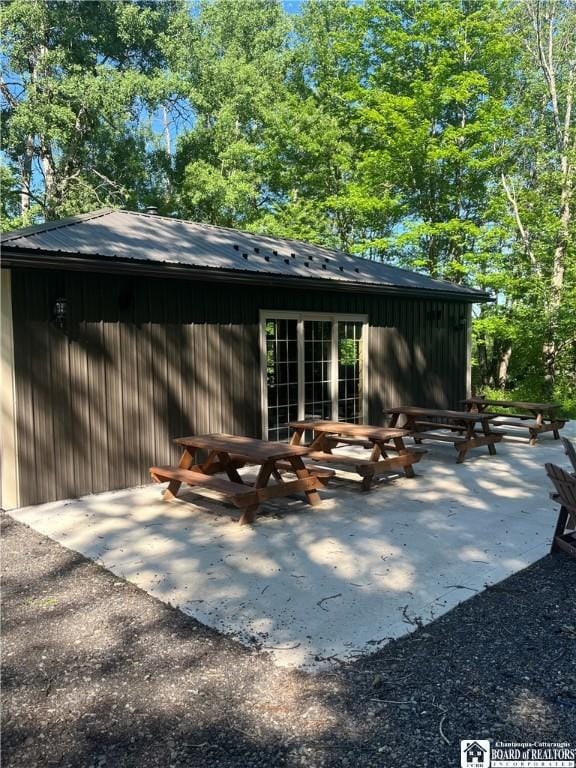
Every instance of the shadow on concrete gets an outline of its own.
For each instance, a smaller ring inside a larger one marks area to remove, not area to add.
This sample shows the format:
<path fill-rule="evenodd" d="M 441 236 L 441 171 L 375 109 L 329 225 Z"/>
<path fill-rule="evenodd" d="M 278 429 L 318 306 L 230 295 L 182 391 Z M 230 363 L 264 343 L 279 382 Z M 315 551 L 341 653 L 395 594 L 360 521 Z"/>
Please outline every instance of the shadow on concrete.
<path fill-rule="evenodd" d="M 133 767 L 164 766 L 275 766 L 283 767 L 408 766 L 418 757 L 428 766 L 458 765 L 459 739 L 569 740 L 575 738 L 573 689 L 576 672 L 576 641 L 575 564 L 564 557 L 549 557 L 461 605 L 442 618 L 366 658 L 313 675 L 278 669 L 263 653 L 243 647 L 156 600 L 76 554 L 5 517 L 3 535 L 5 582 L 3 637 L 4 651 L 3 765 L 12 768 L 37 765 Z"/>

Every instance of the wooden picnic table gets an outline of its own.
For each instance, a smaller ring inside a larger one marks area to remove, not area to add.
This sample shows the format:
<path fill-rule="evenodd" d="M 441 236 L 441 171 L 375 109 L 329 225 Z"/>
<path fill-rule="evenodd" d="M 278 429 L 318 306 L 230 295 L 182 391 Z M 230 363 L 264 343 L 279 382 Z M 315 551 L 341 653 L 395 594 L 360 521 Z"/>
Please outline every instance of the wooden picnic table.
<path fill-rule="evenodd" d="M 401 468 L 407 477 L 414 477 L 413 464 L 419 462 L 424 451 L 410 450 L 405 446 L 403 438 L 411 433 L 403 429 L 376 427 L 368 425 L 322 420 L 293 421 L 288 425 L 294 430 L 291 440 L 292 445 L 299 446 L 306 431 L 312 431 L 313 435 L 307 458 L 319 463 L 331 463 L 351 466 L 362 478 L 362 490 L 368 490 L 375 477 Z M 368 459 L 339 453 L 334 454 L 332 450 L 343 444 L 359 444 L 371 450 Z M 396 452 L 397 456 L 389 456 L 388 452 Z"/>
<path fill-rule="evenodd" d="M 410 431 L 416 443 L 420 443 L 424 440 L 430 440 L 453 443 L 458 452 L 457 463 L 461 463 L 465 460 L 468 450 L 487 445 L 490 455 L 496 455 L 495 443 L 502 441 L 502 435 L 494 433 L 490 428 L 490 421 L 494 418 L 493 414 L 484 413 L 479 411 L 474 412 L 436 409 L 410 406 L 401 406 L 384 410 L 384 413 L 390 416 L 390 426 L 395 428 L 401 417 L 404 417 L 403 428 Z M 440 430 L 447 431 L 454 434 L 439 434 L 433 430 Z"/>
<path fill-rule="evenodd" d="M 317 490 L 326 482 L 326 474 L 315 473 L 304 465 L 302 457 L 309 453 L 309 448 L 225 434 L 212 434 L 177 438 L 174 442 L 183 447 L 183 452 L 178 466 L 155 466 L 150 468 L 151 477 L 157 482 L 170 482 L 163 498 L 170 500 L 175 497 L 183 482 L 193 488 L 207 488 L 219 497 L 230 502 L 242 510 L 240 524 L 253 523 L 259 505 L 269 499 L 304 491 L 310 506 L 318 505 L 321 500 Z M 260 469 L 253 485 L 247 483 L 237 470 L 247 464 L 259 465 Z M 280 470 L 280 464 L 282 469 L 287 469 L 296 475 L 296 479 L 285 481 Z M 203 461 L 196 460 L 199 450 L 207 451 L 207 457 Z M 275 478 L 276 484 L 268 485 L 271 477 Z M 227 474 L 227 479 L 216 476 L 220 474 Z"/>
<path fill-rule="evenodd" d="M 499 417 L 499 421 L 494 421 L 493 426 L 510 426 L 523 427 L 529 430 L 530 445 L 536 445 L 538 435 L 551 430 L 555 439 L 560 439 L 559 430 L 565 426 L 567 420 L 556 417 L 556 412 L 562 405 L 558 403 L 540 403 L 517 401 L 509 401 L 493 399 L 488 399 L 481 397 L 472 397 L 461 401 L 468 411 L 475 411 L 486 413 L 488 407 L 501 407 L 530 412 L 506 414 L 491 412 L 494 417 Z"/>

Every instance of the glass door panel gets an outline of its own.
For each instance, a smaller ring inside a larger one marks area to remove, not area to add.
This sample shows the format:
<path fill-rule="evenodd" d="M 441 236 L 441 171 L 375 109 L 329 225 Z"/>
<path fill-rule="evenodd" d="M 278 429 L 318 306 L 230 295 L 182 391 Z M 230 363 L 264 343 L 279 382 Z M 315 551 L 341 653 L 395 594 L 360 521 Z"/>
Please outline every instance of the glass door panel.
<path fill-rule="evenodd" d="M 298 324 L 296 319 L 268 319 L 265 324 L 266 336 L 266 370 L 268 403 L 267 407 L 268 423 L 268 440 L 279 441 L 287 440 L 290 436 L 289 422 L 298 419 L 299 388 L 298 383 Z"/>
<path fill-rule="evenodd" d="M 304 320 L 304 419 L 332 419 L 332 390 L 331 386 L 332 378 L 331 368 L 332 352 L 332 330 L 333 324 L 331 320 Z"/>
<path fill-rule="evenodd" d="M 363 323 L 355 321 L 339 321 L 337 330 L 338 350 L 338 421 L 362 423 L 362 337 Z"/>
<path fill-rule="evenodd" d="M 321 319 L 302 316 L 290 318 L 264 318 L 266 359 L 267 421 L 265 432 L 267 439 L 275 441 L 289 440 L 291 433 L 288 423 L 301 419 L 329 419 L 361 423 L 363 418 L 363 352 L 362 343 L 363 321 L 340 320 L 336 317 Z"/>

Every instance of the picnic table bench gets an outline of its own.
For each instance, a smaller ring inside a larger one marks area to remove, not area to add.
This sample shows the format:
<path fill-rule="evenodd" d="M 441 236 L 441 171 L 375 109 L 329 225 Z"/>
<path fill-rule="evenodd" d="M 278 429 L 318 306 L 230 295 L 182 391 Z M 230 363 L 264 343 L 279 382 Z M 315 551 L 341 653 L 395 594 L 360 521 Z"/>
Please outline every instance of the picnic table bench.
<path fill-rule="evenodd" d="M 306 458 L 316 462 L 338 464 L 351 467 L 362 479 L 361 485 L 363 490 L 369 489 L 375 477 L 399 469 L 403 470 L 407 477 L 414 477 L 413 464 L 419 461 L 425 451 L 406 448 L 403 438 L 409 434 L 406 430 L 370 426 L 366 425 L 325 420 L 291 421 L 289 425 L 294 431 L 291 440 L 291 445 L 300 446 L 305 432 L 310 430 L 313 435 Z M 368 459 L 332 452 L 338 446 L 354 444 L 371 449 Z M 390 451 L 398 455 L 389 456 Z"/>
<path fill-rule="evenodd" d="M 554 439 L 560 439 L 559 430 L 565 426 L 567 420 L 556 417 L 556 412 L 562 405 L 558 403 L 539 403 L 490 399 L 479 397 L 472 397 L 461 401 L 469 412 L 476 411 L 484 413 L 488 413 L 487 409 L 491 407 L 499 407 L 525 411 L 521 413 L 504 413 L 492 412 L 493 416 L 499 420 L 492 423 L 494 427 L 507 426 L 523 427 L 529 430 L 530 445 L 535 445 L 539 434 L 549 431 L 553 432 Z"/>
<path fill-rule="evenodd" d="M 453 443 L 458 452 L 457 463 L 461 463 L 465 460 L 468 450 L 487 445 L 490 455 L 496 455 L 495 443 L 502 441 L 502 435 L 494 433 L 490 428 L 490 422 L 495 416 L 478 411 L 467 412 L 408 406 L 400 406 L 393 408 L 385 409 L 384 413 L 390 416 L 390 427 L 396 427 L 401 417 L 404 419 L 403 428 L 409 431 L 417 444 L 425 440 L 429 440 Z M 436 430 L 443 430 L 442 435 Z"/>
<path fill-rule="evenodd" d="M 321 502 L 318 490 L 327 480 L 326 472 L 316 473 L 304 465 L 302 457 L 309 453 L 309 448 L 225 434 L 214 434 L 176 438 L 174 442 L 183 447 L 183 452 L 178 466 L 150 466 L 150 474 L 157 483 L 169 482 L 163 497 L 168 500 L 175 498 L 183 482 L 194 489 L 206 489 L 214 493 L 217 497 L 230 502 L 242 511 L 240 525 L 253 522 L 260 504 L 272 498 L 304 492 L 310 505 L 314 506 Z M 247 464 L 259 465 L 260 469 L 254 485 L 245 481 L 237 470 Z M 297 478 L 286 481 L 279 469 L 289 469 Z M 201 461 L 196 460 L 199 450 L 207 451 L 207 458 Z M 276 480 L 276 485 L 268 485 L 272 477 Z M 217 476 L 224 473 L 228 478 Z"/>

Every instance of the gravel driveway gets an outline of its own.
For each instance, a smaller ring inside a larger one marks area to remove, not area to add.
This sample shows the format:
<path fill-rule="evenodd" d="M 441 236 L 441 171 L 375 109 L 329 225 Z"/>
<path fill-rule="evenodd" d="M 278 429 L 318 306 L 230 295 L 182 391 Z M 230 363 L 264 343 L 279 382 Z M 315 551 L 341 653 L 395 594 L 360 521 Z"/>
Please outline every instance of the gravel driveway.
<path fill-rule="evenodd" d="M 505 581 L 467 600 L 437 621 L 375 651 L 374 655 L 314 676 L 274 667 L 262 649 L 247 649 L 164 604 L 84 558 L 4 515 L 2 520 L 3 576 L 3 662 L 2 763 L 5 768 L 180 767 L 280 768 L 361 767 L 398 768 L 459 766 L 459 739 L 576 741 L 576 563 L 562 556 L 547 557 Z"/>

